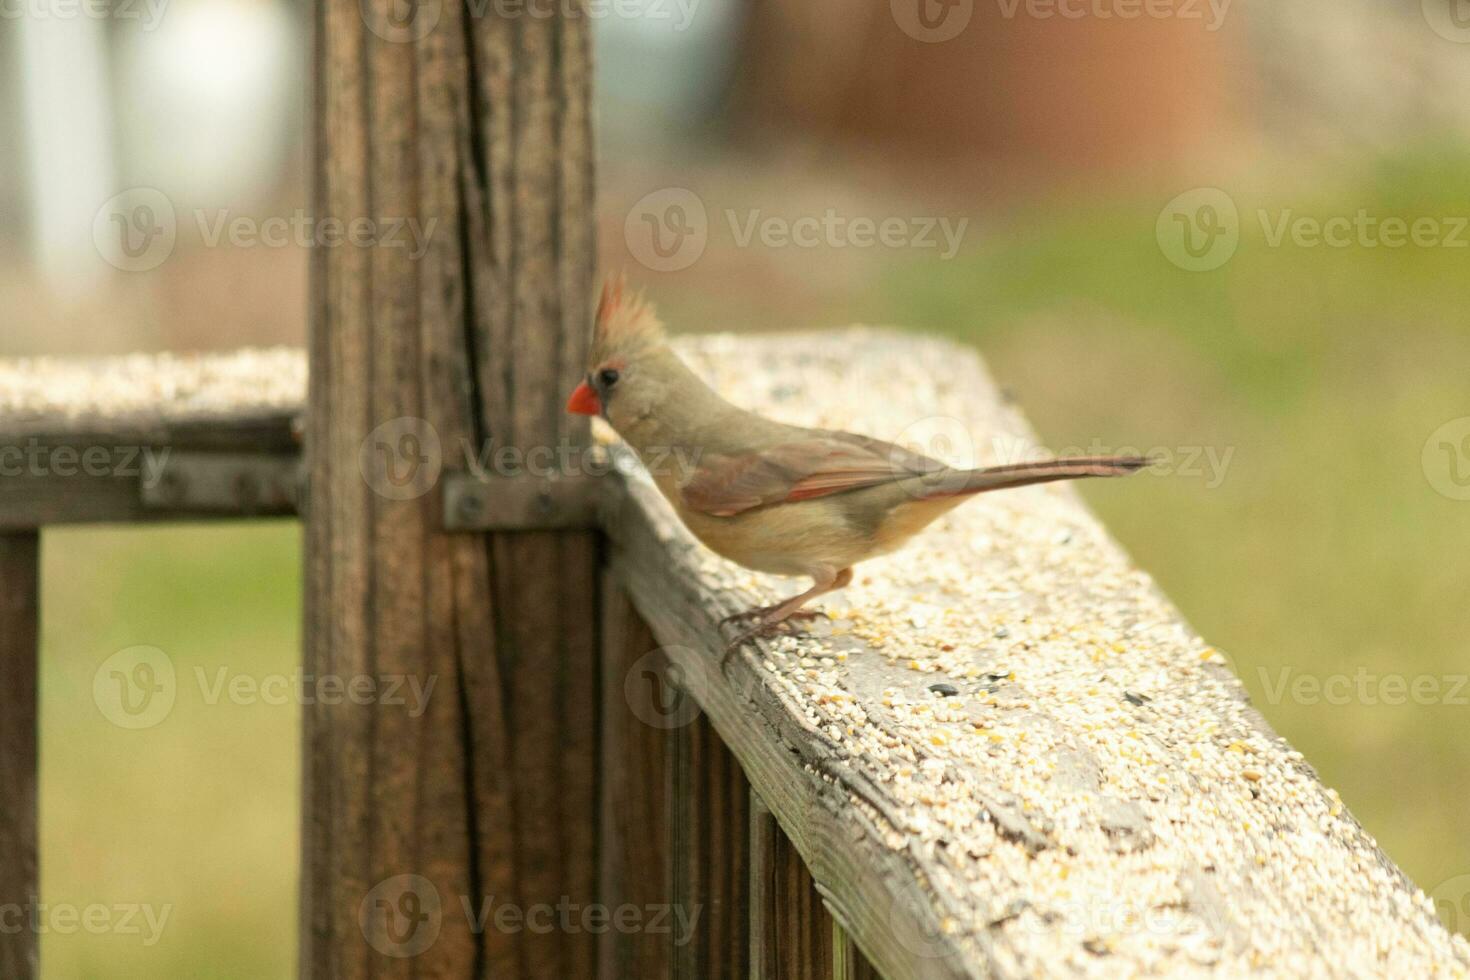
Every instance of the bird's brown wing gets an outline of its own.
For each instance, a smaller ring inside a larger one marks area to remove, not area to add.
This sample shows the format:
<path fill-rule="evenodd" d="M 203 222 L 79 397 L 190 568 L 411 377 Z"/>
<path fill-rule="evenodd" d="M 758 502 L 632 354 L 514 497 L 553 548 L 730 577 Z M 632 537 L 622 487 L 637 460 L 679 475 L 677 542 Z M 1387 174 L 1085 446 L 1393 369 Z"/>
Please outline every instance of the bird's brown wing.
<path fill-rule="evenodd" d="M 810 499 L 891 482 L 944 469 L 943 464 L 890 443 L 849 433 L 810 430 L 806 437 L 750 453 L 702 458 L 695 474 L 680 488 L 683 501 L 690 509 L 714 516 L 730 516 L 764 505 Z"/>

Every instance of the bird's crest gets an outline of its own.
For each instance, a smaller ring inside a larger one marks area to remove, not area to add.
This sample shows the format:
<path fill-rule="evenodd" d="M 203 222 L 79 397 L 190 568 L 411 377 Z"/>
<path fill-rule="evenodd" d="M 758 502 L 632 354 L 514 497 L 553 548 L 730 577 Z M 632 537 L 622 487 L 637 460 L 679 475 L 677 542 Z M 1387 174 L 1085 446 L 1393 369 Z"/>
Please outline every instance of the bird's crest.
<path fill-rule="evenodd" d="M 593 362 L 600 362 L 615 353 L 632 354 L 647 348 L 661 346 L 664 342 L 663 328 L 652 305 L 644 299 L 642 292 L 632 294 L 627 290 L 625 277 L 620 274 L 604 281 L 596 313 L 593 341 Z"/>

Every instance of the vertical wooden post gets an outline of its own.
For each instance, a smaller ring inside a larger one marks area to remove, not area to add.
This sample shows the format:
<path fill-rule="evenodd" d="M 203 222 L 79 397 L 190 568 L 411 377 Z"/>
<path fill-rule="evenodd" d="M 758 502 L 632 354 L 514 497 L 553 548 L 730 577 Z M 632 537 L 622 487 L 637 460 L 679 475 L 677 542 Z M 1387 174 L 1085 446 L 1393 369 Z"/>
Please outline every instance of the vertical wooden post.
<path fill-rule="evenodd" d="M 38 896 L 37 792 L 38 542 L 37 531 L 0 534 L 0 693 L 5 698 L 0 708 L 0 977 L 31 980 L 39 975 L 37 933 L 31 922 Z"/>
<path fill-rule="evenodd" d="M 305 671 L 334 685 L 401 676 L 432 687 L 420 715 L 399 704 L 323 698 L 307 709 L 305 724 L 302 973 L 309 976 L 577 977 L 592 974 L 596 938 L 565 908 L 596 899 L 597 537 L 593 531 L 442 534 L 437 479 L 443 467 L 463 466 L 463 450 L 583 445 L 587 429 L 561 411 L 566 388 L 584 370 L 594 262 L 588 18 L 565 5 L 463 4 L 441 0 L 321 0 L 316 6 L 315 214 L 320 226 L 313 262 L 308 459 Z M 530 914 L 551 905 L 551 930 Z"/>
<path fill-rule="evenodd" d="M 751 789 L 748 808 L 749 872 L 749 977 L 755 980 L 782 978 L 806 978 L 810 980 L 866 980 L 877 975 L 839 923 L 832 917 L 805 863 L 764 802 Z"/>
<path fill-rule="evenodd" d="M 672 847 L 674 810 L 674 731 L 659 725 L 667 693 L 666 665 L 651 632 L 609 574 L 604 575 L 601 747 L 604 779 L 602 804 L 599 889 L 602 901 L 614 910 L 630 904 L 642 911 L 652 905 L 669 905 L 674 899 L 674 852 Z M 601 937 L 598 979 L 611 980 L 634 977 L 644 980 L 671 980 L 674 970 L 675 951 L 667 934 L 610 929 Z"/>
<path fill-rule="evenodd" d="M 774 980 L 778 977 L 776 908 L 774 894 L 776 879 L 776 844 L 780 831 L 773 814 L 756 791 L 751 789 L 748 803 L 749 947 L 749 980 Z"/>
<path fill-rule="evenodd" d="M 613 910 L 629 905 L 640 914 L 640 927 L 609 931 L 602 943 L 599 976 L 605 980 L 635 977 L 645 980 L 745 980 L 748 974 L 749 926 L 747 810 L 751 792 L 742 770 L 688 690 L 678 689 L 679 673 L 609 574 L 604 583 L 602 765 L 607 777 L 603 796 L 601 885 L 603 901 Z"/>
<path fill-rule="evenodd" d="M 689 980 L 734 980 L 748 976 L 749 877 L 747 828 L 750 787 L 737 761 L 703 714 L 673 732 L 673 819 L 674 901 L 695 925 L 690 936 L 675 948 L 675 976 Z"/>

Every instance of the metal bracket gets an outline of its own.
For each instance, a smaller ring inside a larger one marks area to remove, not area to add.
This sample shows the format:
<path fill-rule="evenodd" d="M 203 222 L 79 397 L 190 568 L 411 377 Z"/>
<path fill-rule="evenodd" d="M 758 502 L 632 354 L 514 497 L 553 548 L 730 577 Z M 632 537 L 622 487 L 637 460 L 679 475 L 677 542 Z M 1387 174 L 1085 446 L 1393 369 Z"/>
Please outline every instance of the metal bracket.
<path fill-rule="evenodd" d="M 297 512 L 302 466 L 300 457 L 292 455 L 262 455 L 190 452 L 169 454 L 157 479 L 141 484 L 141 498 L 144 508 L 205 514 L 289 515 Z"/>
<path fill-rule="evenodd" d="M 594 477 L 541 478 L 524 476 L 483 477 L 469 472 L 446 472 L 442 477 L 443 528 L 447 531 L 507 531 L 588 528 L 598 525 Z"/>

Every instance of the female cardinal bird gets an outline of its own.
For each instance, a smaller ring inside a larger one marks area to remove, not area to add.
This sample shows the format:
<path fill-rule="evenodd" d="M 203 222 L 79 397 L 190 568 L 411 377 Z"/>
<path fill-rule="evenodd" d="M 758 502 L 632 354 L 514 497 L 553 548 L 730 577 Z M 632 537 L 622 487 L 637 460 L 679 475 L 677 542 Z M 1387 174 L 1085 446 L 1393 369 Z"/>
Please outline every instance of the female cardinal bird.
<path fill-rule="evenodd" d="M 846 432 L 795 427 L 766 419 L 730 404 L 699 379 L 668 346 L 653 309 L 638 297 L 626 297 L 621 280 L 604 285 L 596 316 L 589 374 L 570 396 L 567 411 L 604 417 L 645 462 L 675 459 L 693 462 L 693 467 L 650 466 L 655 483 L 691 532 L 713 551 L 748 568 L 786 576 L 810 576 L 813 587 L 781 603 L 749 610 L 725 621 L 752 619 L 755 625 L 730 643 L 730 652 L 749 639 L 788 627 L 791 620 L 816 616 L 801 609 L 808 601 L 849 584 L 855 563 L 895 550 L 935 519 L 976 493 L 1066 479 L 1127 475 L 1148 464 L 1145 458 L 1129 456 L 1083 457 L 964 470 L 878 439 Z"/>

